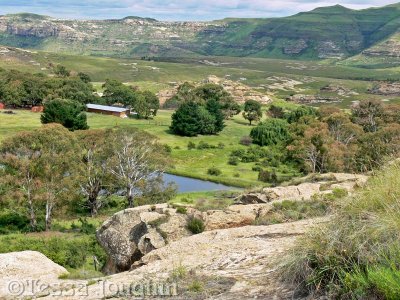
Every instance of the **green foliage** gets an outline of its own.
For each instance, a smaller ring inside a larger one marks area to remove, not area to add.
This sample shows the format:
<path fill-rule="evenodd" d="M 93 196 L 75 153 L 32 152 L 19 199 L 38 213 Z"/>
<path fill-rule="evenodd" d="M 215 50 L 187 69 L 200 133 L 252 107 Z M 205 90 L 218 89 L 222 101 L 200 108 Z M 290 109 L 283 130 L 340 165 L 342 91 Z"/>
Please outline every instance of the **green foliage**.
<path fill-rule="evenodd" d="M 187 145 L 187 149 L 189 150 L 196 149 L 196 144 L 194 142 L 190 141 L 189 141 Z"/>
<path fill-rule="evenodd" d="M 205 226 L 203 220 L 196 218 L 193 217 L 189 219 L 187 225 L 188 230 L 194 234 L 198 234 L 203 232 L 205 228 Z"/>
<path fill-rule="evenodd" d="M 270 183 L 275 186 L 278 182 L 278 178 L 275 172 L 275 171 L 270 172 L 270 171 L 261 169 L 260 171 L 259 169 L 258 180 L 263 182 Z"/>
<path fill-rule="evenodd" d="M 0 234 L 7 234 L 15 232 L 26 232 L 30 230 L 29 225 L 29 219 L 24 215 L 15 212 L 9 211 L 5 211 L 0 214 Z"/>
<path fill-rule="evenodd" d="M 43 113 L 41 116 L 41 121 L 43 124 L 54 123 L 58 123 L 62 125 L 72 131 L 77 130 L 84 130 L 89 128 L 87 124 L 87 119 L 86 115 L 83 111 L 82 105 L 76 102 L 72 101 L 58 99 L 50 101 L 45 104 Z"/>
<path fill-rule="evenodd" d="M 310 106 L 301 106 L 296 109 L 292 111 L 286 115 L 287 122 L 291 124 L 297 122 L 303 117 L 309 116 L 310 117 L 316 117 L 317 115 L 317 110 L 314 108 Z"/>
<path fill-rule="evenodd" d="M 11 252 L 29 250 L 41 252 L 54 262 L 68 268 L 72 268 L 76 269 L 82 267 L 85 263 L 87 259 L 91 259 L 93 255 L 97 256 L 100 262 L 105 263 L 106 254 L 97 242 L 95 237 L 87 235 L 83 236 L 69 236 L 39 237 L 23 235 L 13 235 L 0 236 L 0 253 L 4 253 Z"/>
<path fill-rule="evenodd" d="M 251 125 L 253 121 L 258 121 L 260 120 L 262 116 L 261 105 L 260 103 L 254 100 L 247 100 L 245 103 L 243 115 L 244 118 L 249 121 L 250 125 Z"/>
<path fill-rule="evenodd" d="M 223 172 L 219 169 L 215 167 L 212 167 L 207 170 L 207 174 L 214 176 L 220 176 L 222 173 Z"/>
<path fill-rule="evenodd" d="M 399 212 L 400 187 L 397 182 L 400 175 L 399 163 L 395 162 L 385 167 L 369 180 L 368 185 L 351 197 L 347 197 L 340 201 L 336 214 L 329 223 L 313 229 L 297 246 L 288 261 L 286 274 L 292 280 L 299 284 L 306 290 L 313 291 L 317 289 L 328 292 L 336 297 L 345 296 L 366 298 L 371 299 L 385 297 L 392 298 L 399 291 L 398 278 L 398 261 L 400 257 L 399 230 Z"/>
<path fill-rule="evenodd" d="M 170 129 L 176 134 L 186 136 L 196 136 L 199 134 L 207 135 L 211 134 L 215 134 L 222 130 L 221 119 L 222 115 L 218 113 L 221 110 L 215 106 L 209 107 L 212 108 L 212 112 L 208 111 L 207 108 L 195 102 L 184 102 L 172 116 L 172 121 Z"/>
<path fill-rule="evenodd" d="M 70 72 L 65 66 L 61 65 L 56 65 L 58 66 L 54 67 L 54 74 L 55 74 L 60 77 L 68 77 L 70 76 Z"/>
<path fill-rule="evenodd" d="M 178 206 L 176 209 L 177 213 L 182 214 L 186 214 L 187 212 L 187 208 L 183 206 Z"/>
<path fill-rule="evenodd" d="M 279 144 L 286 144 L 290 137 L 289 128 L 288 124 L 285 120 L 277 119 L 268 119 L 268 120 L 259 124 L 254 128 L 251 131 L 250 135 L 253 141 L 253 143 L 257 144 L 261 146 L 267 146 Z"/>

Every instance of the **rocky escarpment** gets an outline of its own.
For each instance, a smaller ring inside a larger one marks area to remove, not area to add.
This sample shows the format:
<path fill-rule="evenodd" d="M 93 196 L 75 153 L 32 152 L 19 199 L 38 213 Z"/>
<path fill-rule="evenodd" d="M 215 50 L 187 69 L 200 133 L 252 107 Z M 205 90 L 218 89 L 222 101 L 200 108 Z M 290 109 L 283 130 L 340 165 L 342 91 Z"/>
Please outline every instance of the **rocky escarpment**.
<path fill-rule="evenodd" d="M 344 100 L 337 97 L 330 96 L 316 95 L 309 95 L 297 94 L 286 98 L 287 101 L 293 102 L 301 104 L 307 104 L 326 103 L 336 103 L 341 102 Z"/>
<path fill-rule="evenodd" d="M 210 22 L 166 22 L 148 18 L 130 17 L 118 20 L 63 20 L 31 14 L 8 15 L 0 17 L 0 31 L 3 35 L 2 42 L 9 46 L 22 45 L 27 48 L 36 48 L 86 54 L 98 53 L 129 57 L 135 56 L 180 57 L 192 57 L 196 55 L 227 56 L 249 56 L 278 58 L 323 59 L 329 58 L 340 59 L 362 53 L 372 56 L 396 56 L 398 52 L 396 38 L 391 37 L 398 32 L 397 22 L 400 18 L 400 11 L 398 5 L 357 11 L 336 5 L 337 6 L 325 7 L 283 18 L 263 19 L 227 19 Z M 381 40 L 390 39 L 386 44 L 380 45 Z M 378 44 L 377 48 L 371 47 Z"/>
<path fill-rule="evenodd" d="M 372 88 L 368 91 L 372 94 L 388 96 L 400 96 L 400 83 L 398 82 L 378 82 L 380 83 L 376 83 L 373 88 Z"/>
<path fill-rule="evenodd" d="M 333 193 L 335 189 L 341 189 L 350 192 L 364 184 L 368 177 L 363 175 L 358 175 L 339 173 L 330 173 L 311 177 L 306 177 L 301 184 L 271 188 L 265 188 L 260 191 L 251 193 L 245 193 L 235 200 L 235 204 L 230 206 L 223 210 L 210 210 L 203 212 L 188 206 L 183 213 L 167 204 L 162 204 L 151 206 L 143 206 L 124 210 L 114 215 L 101 226 L 97 233 L 98 241 L 106 251 L 109 257 L 105 272 L 110 274 L 128 270 L 141 264 L 142 258 L 154 250 L 162 248 L 171 243 L 193 234 L 187 229 L 188 221 L 194 218 L 203 220 L 206 231 L 240 227 L 254 224 L 256 220 L 268 214 L 271 209 L 273 203 L 285 200 L 300 201 L 309 201 L 316 195 Z"/>
<path fill-rule="evenodd" d="M 221 78 L 211 75 L 201 82 L 202 84 L 207 83 L 211 83 L 220 85 L 233 97 L 234 101 L 238 103 L 243 104 L 248 100 L 254 100 L 263 104 L 269 104 L 272 100 L 268 95 L 261 93 L 246 85 L 240 82 Z M 179 83 L 174 83 L 173 87 L 168 89 L 162 90 L 157 94 L 161 105 L 164 105 L 166 101 L 170 99 L 176 95 L 179 87 Z M 195 85 L 199 85 L 201 83 L 195 83 Z"/>
<path fill-rule="evenodd" d="M 306 201 L 311 199 L 317 195 L 330 194 L 336 189 L 346 190 L 349 193 L 353 192 L 356 188 L 364 186 L 368 179 L 367 175 L 340 173 L 328 173 L 315 176 L 313 175 L 306 177 L 302 179 L 303 182 L 297 185 L 281 186 L 273 188 L 265 188 L 260 191 L 241 195 L 235 202 L 238 204 L 245 204 L 268 203 L 285 200 L 298 201 Z"/>
<path fill-rule="evenodd" d="M 128 270 L 145 255 L 170 243 L 179 240 L 192 234 L 187 228 L 188 221 L 192 218 L 202 219 L 205 225 L 205 230 L 209 230 L 239 227 L 253 224 L 256 218 L 268 212 L 271 206 L 267 205 L 259 205 L 249 206 L 233 205 L 224 210 L 211 210 L 204 212 L 188 207 L 187 212 L 183 214 L 178 212 L 176 208 L 169 207 L 166 203 L 153 206 L 143 206 L 124 210 L 114 215 L 107 221 L 103 224 L 97 232 L 97 237 L 99 242 L 106 251 L 109 257 L 104 271 L 109 274 L 115 273 Z"/>

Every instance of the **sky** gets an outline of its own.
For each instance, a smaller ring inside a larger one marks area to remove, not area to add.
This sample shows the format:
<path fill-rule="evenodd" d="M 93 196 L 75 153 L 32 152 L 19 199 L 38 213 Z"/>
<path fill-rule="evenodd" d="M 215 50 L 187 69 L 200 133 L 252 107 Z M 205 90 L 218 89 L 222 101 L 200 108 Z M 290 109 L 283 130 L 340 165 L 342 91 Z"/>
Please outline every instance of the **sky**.
<path fill-rule="evenodd" d="M 396 3 L 398 1 L 382 0 L 348 0 L 342 1 L 338 0 L 334 1 L 326 0 L 204 0 L 200 1 L 188 0 L 96 0 L 11 0 L 0 0 L 0 14 L 27 12 L 47 15 L 60 18 L 77 19 L 98 19 L 121 18 L 128 16 L 135 16 L 155 18 L 159 20 L 174 20 L 178 21 L 187 20 L 212 20 L 221 19 L 227 17 L 244 17 L 248 18 L 269 17 L 278 17 L 291 15 L 303 11 L 308 11 L 318 7 L 340 4 L 349 8 L 359 9 Z"/>

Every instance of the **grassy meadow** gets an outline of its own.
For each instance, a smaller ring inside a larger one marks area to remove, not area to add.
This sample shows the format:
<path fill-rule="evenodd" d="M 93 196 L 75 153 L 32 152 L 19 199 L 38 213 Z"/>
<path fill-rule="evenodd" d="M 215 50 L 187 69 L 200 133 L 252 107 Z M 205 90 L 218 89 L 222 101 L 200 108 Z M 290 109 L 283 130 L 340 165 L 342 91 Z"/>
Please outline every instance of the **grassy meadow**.
<path fill-rule="evenodd" d="M 169 127 L 171 120 L 172 111 L 161 110 L 153 120 L 123 119 L 111 116 L 88 113 L 88 123 L 91 129 L 102 128 L 110 128 L 115 126 L 128 127 L 135 127 L 146 131 L 158 137 L 161 143 L 169 145 L 172 149 L 171 155 L 173 160 L 174 167 L 168 170 L 171 173 L 184 176 L 208 180 L 234 186 L 243 187 L 252 187 L 263 184 L 257 180 L 258 173 L 252 170 L 254 163 L 240 163 L 236 166 L 228 165 L 229 156 L 232 150 L 246 147 L 239 144 L 241 137 L 248 136 L 252 127 L 239 115 L 227 121 L 225 129 L 218 135 L 208 136 L 186 137 L 177 136 L 169 132 Z M 24 110 L 16 110 L 14 114 L 0 114 L 0 142 L 5 138 L 21 131 L 34 129 L 41 126 L 40 119 L 40 114 Z M 190 141 L 198 145 L 201 141 L 217 147 L 221 142 L 224 147 L 213 149 L 196 149 L 188 150 L 187 146 Z M 222 171 L 221 176 L 213 176 L 206 174 L 209 167 L 216 167 Z M 284 174 L 288 176 L 291 174 Z"/>

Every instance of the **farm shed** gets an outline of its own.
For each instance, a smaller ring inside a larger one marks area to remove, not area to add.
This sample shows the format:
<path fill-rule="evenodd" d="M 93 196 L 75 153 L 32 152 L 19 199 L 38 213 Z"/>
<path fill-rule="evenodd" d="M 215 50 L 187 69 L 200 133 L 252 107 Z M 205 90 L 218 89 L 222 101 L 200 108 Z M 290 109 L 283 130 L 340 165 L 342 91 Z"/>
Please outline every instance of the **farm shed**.
<path fill-rule="evenodd" d="M 5 105 L 4 104 L 0 102 L 0 109 L 5 109 Z"/>
<path fill-rule="evenodd" d="M 129 109 L 120 107 L 107 106 L 94 104 L 87 104 L 87 111 L 90 112 L 102 114 L 117 116 L 117 117 L 124 118 L 128 117 L 129 113 Z"/>

